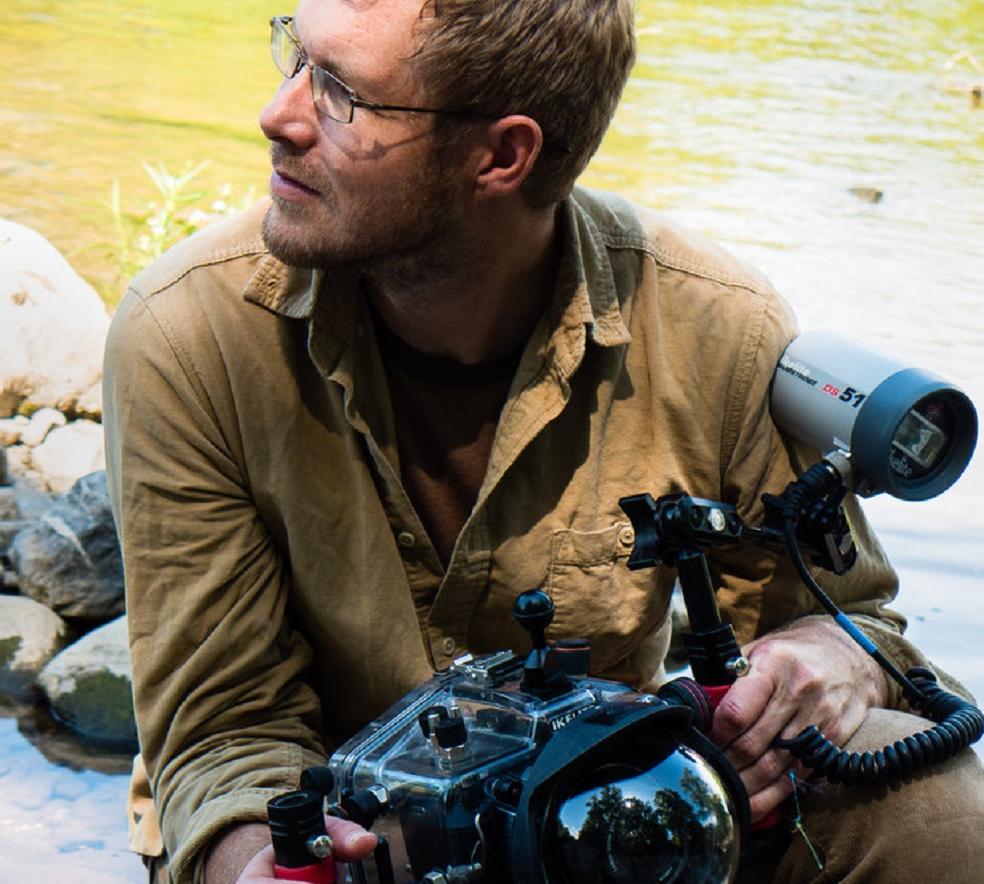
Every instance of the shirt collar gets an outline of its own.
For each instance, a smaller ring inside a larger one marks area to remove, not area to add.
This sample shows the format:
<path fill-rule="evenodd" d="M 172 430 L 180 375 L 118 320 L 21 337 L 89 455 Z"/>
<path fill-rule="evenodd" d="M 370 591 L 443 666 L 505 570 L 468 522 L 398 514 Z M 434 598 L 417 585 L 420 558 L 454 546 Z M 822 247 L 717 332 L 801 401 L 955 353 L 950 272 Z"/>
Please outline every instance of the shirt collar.
<path fill-rule="evenodd" d="M 589 338 L 600 346 L 614 346 L 628 343 L 631 338 L 622 318 L 615 278 L 604 236 L 588 209 L 578 201 L 576 192 L 560 203 L 558 218 L 562 224 L 561 259 L 552 307 L 554 321 L 559 326 L 586 326 Z M 334 330 L 336 335 L 351 333 L 353 320 L 358 311 L 350 299 L 357 297 L 357 287 L 348 272 L 332 277 L 322 270 L 289 266 L 267 254 L 242 291 L 244 298 L 286 318 L 309 319 L 315 314 L 315 306 L 323 287 L 333 289 L 331 300 L 335 308 L 334 318 L 349 320 Z"/>
<path fill-rule="evenodd" d="M 605 237 L 589 211 L 578 199 L 578 190 L 560 204 L 560 216 L 563 227 L 561 259 L 554 299 L 554 309 L 560 309 L 559 324 L 570 327 L 584 325 L 590 338 L 595 344 L 606 347 L 626 344 L 632 339 L 622 319 L 619 294 Z"/>
<path fill-rule="evenodd" d="M 286 318 L 307 319 L 312 315 L 317 293 L 320 289 L 324 279 L 324 271 L 318 269 L 300 268 L 287 265 L 268 253 L 262 259 L 257 269 L 246 283 L 243 292 L 245 300 L 260 305 Z"/>

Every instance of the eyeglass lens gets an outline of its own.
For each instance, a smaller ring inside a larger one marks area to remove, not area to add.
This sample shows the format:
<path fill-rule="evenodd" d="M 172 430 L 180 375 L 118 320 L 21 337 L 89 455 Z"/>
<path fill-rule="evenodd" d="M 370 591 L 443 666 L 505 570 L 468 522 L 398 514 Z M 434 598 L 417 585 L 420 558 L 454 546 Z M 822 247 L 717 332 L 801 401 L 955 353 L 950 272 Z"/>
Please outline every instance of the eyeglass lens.
<path fill-rule="evenodd" d="M 309 62 L 300 49 L 298 44 L 283 21 L 275 18 L 272 23 L 271 42 L 271 53 L 276 67 L 284 77 L 293 78 L 304 65 L 310 68 L 312 93 L 315 105 L 319 111 L 334 120 L 345 123 L 351 122 L 353 115 L 353 107 L 348 89 L 334 76 L 322 68 Z"/>

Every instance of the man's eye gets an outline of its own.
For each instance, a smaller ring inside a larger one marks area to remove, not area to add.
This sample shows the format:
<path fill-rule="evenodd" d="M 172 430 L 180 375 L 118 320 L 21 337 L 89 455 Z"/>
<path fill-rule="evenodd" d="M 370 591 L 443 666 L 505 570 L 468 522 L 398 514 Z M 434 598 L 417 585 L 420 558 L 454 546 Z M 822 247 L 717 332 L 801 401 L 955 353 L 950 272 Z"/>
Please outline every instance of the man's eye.
<path fill-rule="evenodd" d="M 351 104 L 348 90 L 337 80 L 323 68 L 315 67 L 318 78 L 321 96 L 322 110 L 335 120 L 347 121 L 351 113 Z"/>

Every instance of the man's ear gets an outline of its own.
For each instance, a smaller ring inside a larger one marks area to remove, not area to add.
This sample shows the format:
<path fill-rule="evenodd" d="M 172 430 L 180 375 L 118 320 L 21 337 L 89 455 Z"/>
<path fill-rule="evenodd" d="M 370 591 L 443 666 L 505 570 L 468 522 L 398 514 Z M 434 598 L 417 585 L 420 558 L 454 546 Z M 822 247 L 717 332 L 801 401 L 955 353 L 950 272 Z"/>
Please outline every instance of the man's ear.
<path fill-rule="evenodd" d="M 475 195 L 481 197 L 492 197 L 508 195 L 517 192 L 532 170 L 543 146 L 543 136 L 539 124 L 531 118 L 523 115 L 511 115 L 492 122 L 485 133 L 483 149 L 480 155 L 475 180 Z"/>

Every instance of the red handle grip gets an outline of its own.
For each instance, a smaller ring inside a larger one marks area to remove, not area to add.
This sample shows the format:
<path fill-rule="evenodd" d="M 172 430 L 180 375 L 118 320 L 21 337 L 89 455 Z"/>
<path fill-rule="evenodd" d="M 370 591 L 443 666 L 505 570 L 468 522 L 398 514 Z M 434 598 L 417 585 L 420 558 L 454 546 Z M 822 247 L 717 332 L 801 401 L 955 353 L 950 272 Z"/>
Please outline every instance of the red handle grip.
<path fill-rule="evenodd" d="M 302 882 L 309 884 L 336 884 L 336 874 L 334 861 L 329 859 L 319 863 L 293 868 L 274 864 L 275 876 L 278 880 Z"/>

